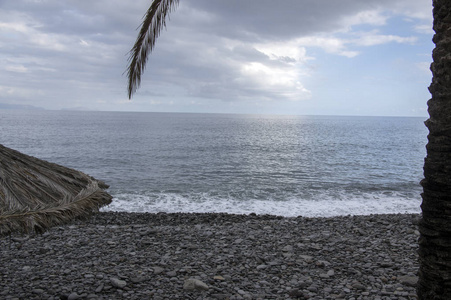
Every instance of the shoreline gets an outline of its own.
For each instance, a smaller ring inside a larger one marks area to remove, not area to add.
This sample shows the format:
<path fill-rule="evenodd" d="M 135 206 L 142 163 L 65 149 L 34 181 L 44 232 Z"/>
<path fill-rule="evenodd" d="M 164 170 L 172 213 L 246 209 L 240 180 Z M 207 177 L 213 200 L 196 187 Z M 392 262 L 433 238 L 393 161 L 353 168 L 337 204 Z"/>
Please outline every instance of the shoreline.
<path fill-rule="evenodd" d="M 154 194 L 151 196 L 161 199 L 154 201 L 147 198 L 150 197 L 137 194 L 118 194 L 112 193 L 113 201 L 110 205 L 101 208 L 101 212 L 121 212 L 154 213 L 158 212 L 175 213 L 212 213 L 243 214 L 248 215 L 252 213 L 263 215 L 267 214 L 288 217 L 334 217 L 346 215 L 360 215 L 383 214 L 387 212 L 394 214 L 421 214 L 421 193 L 419 189 L 415 198 L 411 196 L 405 197 L 391 193 L 385 194 L 365 194 L 358 196 L 352 194 L 342 194 L 337 198 L 319 193 L 314 196 L 315 200 L 300 201 L 298 197 L 290 198 L 281 201 L 277 200 L 266 200 L 248 199 L 244 201 L 236 199 L 215 199 L 208 196 L 199 201 L 191 199 L 192 195 L 183 196 L 163 193 L 158 195 Z"/>
<path fill-rule="evenodd" d="M 303 217 L 284 217 L 268 215 L 235 215 L 222 213 L 143 213 L 99 212 L 89 219 L 54 228 L 41 235 L 7 237 L 0 239 L 2 263 L 0 267 L 0 298 L 5 299 L 353 299 L 415 299 L 415 285 L 418 268 L 418 214 L 395 214 L 309 218 Z M 189 290 L 184 284 L 187 279 L 198 279 L 208 286 L 208 290 Z"/>

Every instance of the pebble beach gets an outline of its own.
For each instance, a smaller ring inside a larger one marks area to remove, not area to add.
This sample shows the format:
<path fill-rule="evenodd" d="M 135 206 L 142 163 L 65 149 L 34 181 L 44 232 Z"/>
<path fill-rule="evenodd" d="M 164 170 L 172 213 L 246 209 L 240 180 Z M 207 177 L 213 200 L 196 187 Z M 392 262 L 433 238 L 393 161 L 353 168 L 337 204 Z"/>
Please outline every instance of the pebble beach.
<path fill-rule="evenodd" d="M 40 235 L 11 235 L 0 239 L 0 299 L 231 299 L 415 299 L 418 264 L 418 223 L 421 215 L 413 214 L 346 216 L 327 218 L 281 217 L 266 215 L 238 215 L 215 213 L 134 213 L 100 212 L 85 220 L 79 220 L 67 225 L 54 228 Z"/>

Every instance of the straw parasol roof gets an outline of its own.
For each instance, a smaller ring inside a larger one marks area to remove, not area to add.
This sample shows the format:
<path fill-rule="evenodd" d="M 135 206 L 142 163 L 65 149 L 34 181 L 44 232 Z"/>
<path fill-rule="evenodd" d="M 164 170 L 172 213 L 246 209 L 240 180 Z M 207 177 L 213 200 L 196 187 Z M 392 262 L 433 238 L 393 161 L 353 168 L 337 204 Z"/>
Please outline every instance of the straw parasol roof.
<path fill-rule="evenodd" d="M 101 207 L 110 203 L 112 198 L 104 189 L 109 188 L 105 183 L 76 170 L 68 168 L 23 154 L 0 144 L 0 237 L 15 232 L 27 233 L 34 232 L 43 232 L 52 226 L 58 225 L 79 217 L 87 216 L 96 211 Z"/>

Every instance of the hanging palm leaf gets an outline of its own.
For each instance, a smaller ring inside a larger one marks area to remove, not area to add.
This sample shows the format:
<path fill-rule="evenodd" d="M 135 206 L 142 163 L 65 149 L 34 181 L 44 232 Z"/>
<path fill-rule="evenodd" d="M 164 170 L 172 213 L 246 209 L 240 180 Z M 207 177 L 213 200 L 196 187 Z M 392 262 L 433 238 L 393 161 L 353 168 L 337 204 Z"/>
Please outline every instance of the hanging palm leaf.
<path fill-rule="evenodd" d="M 166 26 L 166 18 L 169 12 L 173 11 L 180 0 L 154 0 L 144 17 L 139 34 L 133 47 L 130 52 L 129 60 L 129 64 L 127 68 L 128 86 L 128 94 L 129 100 L 139 87 L 141 80 L 141 76 L 144 70 L 148 58 L 148 54 L 152 51 L 155 45 L 155 42 L 160 33 L 161 29 Z"/>
<path fill-rule="evenodd" d="M 109 194 L 104 191 L 109 186 L 81 172 L 29 156 L 12 149 L 0 145 L 0 236 L 6 235 L 12 232 L 42 232 L 50 227 L 64 223 L 78 217 L 87 216 L 96 211 L 101 207 L 110 203 L 112 198 Z"/>

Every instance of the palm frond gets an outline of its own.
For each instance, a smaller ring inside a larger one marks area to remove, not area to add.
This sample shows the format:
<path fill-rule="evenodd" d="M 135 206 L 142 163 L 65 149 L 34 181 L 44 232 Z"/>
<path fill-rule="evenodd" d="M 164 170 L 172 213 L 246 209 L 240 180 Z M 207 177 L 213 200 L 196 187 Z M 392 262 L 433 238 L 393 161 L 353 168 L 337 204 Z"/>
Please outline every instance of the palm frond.
<path fill-rule="evenodd" d="M 79 171 L 41 160 L 0 145 L 0 236 L 15 232 L 42 232 L 50 227 L 67 222 L 75 218 L 87 216 L 96 211 L 101 207 L 110 203 L 112 197 L 103 190 L 109 187 L 105 184 Z"/>
<path fill-rule="evenodd" d="M 132 96 L 136 91 L 140 85 L 141 81 L 141 77 L 148 59 L 148 56 L 155 46 L 155 42 L 160 33 L 161 29 L 166 26 L 166 18 L 169 12 L 173 11 L 178 4 L 180 0 L 154 0 L 145 15 L 142 23 L 141 28 L 135 43 L 129 54 L 127 71 L 128 83 L 128 96 L 130 100 Z"/>
<path fill-rule="evenodd" d="M 97 183 L 91 183 L 77 195 L 67 197 L 58 202 L 53 205 L 49 204 L 32 208 L 23 208 L 23 209 L 0 214 L 0 236 L 8 234 L 12 232 L 25 232 L 23 233 L 36 232 L 41 233 L 54 226 L 66 223 L 76 218 L 88 216 L 103 206 L 111 202 L 111 197 L 103 191 L 99 189 Z"/>

